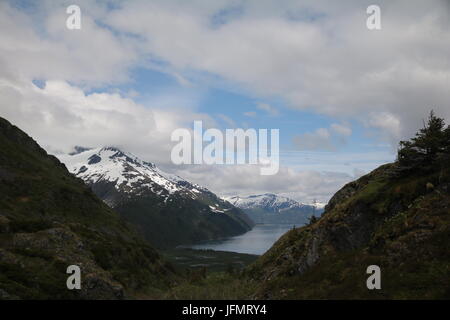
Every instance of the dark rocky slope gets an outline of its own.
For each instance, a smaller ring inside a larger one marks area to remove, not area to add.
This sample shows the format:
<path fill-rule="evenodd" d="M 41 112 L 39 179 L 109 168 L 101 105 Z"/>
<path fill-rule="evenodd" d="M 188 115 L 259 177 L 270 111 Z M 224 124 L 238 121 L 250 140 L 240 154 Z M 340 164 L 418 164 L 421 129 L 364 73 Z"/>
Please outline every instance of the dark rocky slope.
<path fill-rule="evenodd" d="M 39 145 L 23 132 L 0 117 L 0 299 L 117 299 L 131 297 L 137 294 L 144 293 L 148 296 L 166 287 L 171 274 L 157 252 L 150 247 L 133 231 L 80 180 L 72 176 L 56 158 L 48 155 Z M 66 270 L 69 265 L 79 265 L 82 271 L 82 290 L 69 291 L 66 286 Z"/>
<path fill-rule="evenodd" d="M 256 297 L 265 298 L 302 299 L 306 298 L 323 299 L 385 298 L 394 299 L 417 298 L 421 299 L 438 298 L 450 299 L 450 129 L 443 130 L 443 124 L 433 129 L 436 118 L 431 114 L 428 126 L 420 131 L 408 146 L 399 151 L 399 161 L 379 167 L 371 173 L 345 186 L 333 196 L 321 218 L 309 225 L 288 232 L 245 273 L 259 283 Z M 366 268 L 370 265 L 378 265 L 381 269 L 381 290 L 368 290 L 366 286 Z"/>
<path fill-rule="evenodd" d="M 257 296 L 261 298 L 410 298 L 450 298 L 450 173 L 447 167 L 440 177 L 439 172 L 419 177 L 413 175 L 400 178 L 390 178 L 389 173 L 396 165 L 385 165 L 358 180 L 347 185 L 334 196 L 322 217 L 316 223 L 288 232 L 256 263 L 247 271 L 251 276 L 261 282 Z M 370 265 L 379 265 L 382 273 L 382 290 L 368 290 L 366 286 L 366 268 Z M 427 182 L 433 184 L 433 189 L 426 189 Z"/>

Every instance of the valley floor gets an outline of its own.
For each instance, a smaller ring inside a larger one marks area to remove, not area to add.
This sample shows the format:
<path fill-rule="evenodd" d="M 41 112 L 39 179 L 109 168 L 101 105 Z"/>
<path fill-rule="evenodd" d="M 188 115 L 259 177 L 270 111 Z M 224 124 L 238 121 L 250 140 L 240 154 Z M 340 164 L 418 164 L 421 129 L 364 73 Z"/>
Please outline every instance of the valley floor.
<path fill-rule="evenodd" d="M 178 248 L 174 249 L 170 249 L 162 252 L 162 254 L 174 267 L 178 271 L 184 272 L 187 269 L 194 270 L 198 270 L 205 268 L 207 272 L 232 272 L 239 271 L 255 261 L 260 256 L 256 255 L 244 254 L 240 253 L 210 250 L 198 250 L 186 248 Z"/>
<path fill-rule="evenodd" d="M 139 299 L 146 299 L 167 300 L 171 299 L 180 300 L 219 300 L 250 299 L 256 290 L 255 284 L 242 276 L 242 270 L 246 267 L 254 262 L 260 256 L 239 253 L 209 250 L 199 250 L 184 248 L 175 248 L 163 251 L 162 254 L 174 270 L 178 277 L 173 281 L 171 286 L 165 290 L 152 291 L 145 294 L 139 294 L 135 296 Z"/>

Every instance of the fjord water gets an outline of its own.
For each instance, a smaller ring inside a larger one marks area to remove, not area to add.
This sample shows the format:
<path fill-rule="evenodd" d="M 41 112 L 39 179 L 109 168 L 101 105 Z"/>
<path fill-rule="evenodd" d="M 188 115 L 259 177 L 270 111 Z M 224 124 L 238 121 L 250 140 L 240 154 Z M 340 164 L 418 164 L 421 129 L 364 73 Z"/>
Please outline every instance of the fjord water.
<path fill-rule="evenodd" d="M 264 253 L 286 232 L 293 228 L 293 225 L 287 224 L 258 224 L 250 231 L 242 235 L 218 240 L 213 240 L 189 246 L 189 248 L 196 249 L 209 249 L 219 251 L 225 251 L 242 253 L 260 255 Z"/>

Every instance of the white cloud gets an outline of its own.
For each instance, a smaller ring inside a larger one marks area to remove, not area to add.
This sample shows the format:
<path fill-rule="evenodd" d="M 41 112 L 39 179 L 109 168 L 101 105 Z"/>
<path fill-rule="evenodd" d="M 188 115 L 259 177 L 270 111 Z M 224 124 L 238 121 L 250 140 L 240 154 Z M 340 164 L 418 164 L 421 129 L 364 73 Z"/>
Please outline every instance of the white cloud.
<path fill-rule="evenodd" d="M 247 117 L 256 117 L 256 112 L 252 111 L 248 111 L 250 112 L 244 112 L 243 115 Z"/>
<path fill-rule="evenodd" d="M 365 121 L 365 124 L 370 127 L 379 128 L 383 135 L 384 140 L 391 142 L 394 146 L 396 142 L 399 141 L 402 136 L 401 131 L 401 122 L 398 116 L 388 112 L 382 112 L 380 113 L 370 113 L 368 117 Z"/>
<path fill-rule="evenodd" d="M 346 183 L 352 180 L 352 176 L 344 173 L 340 173 L 309 171 L 298 171 L 285 167 L 280 167 L 278 174 L 271 176 L 265 176 L 259 175 L 259 166 L 242 165 L 237 166 L 191 166 L 178 169 L 177 174 L 191 181 L 207 187 L 220 195 L 246 195 L 270 192 L 284 194 L 300 201 L 311 201 L 315 199 L 322 201 L 328 201 L 331 195 Z"/>
<path fill-rule="evenodd" d="M 270 115 L 273 116 L 277 116 L 279 113 L 277 109 L 276 109 L 270 105 L 266 103 L 258 103 L 257 106 L 258 109 L 265 111 Z"/>
<path fill-rule="evenodd" d="M 223 114 L 218 114 L 217 117 L 223 121 L 229 128 L 236 128 L 237 126 L 235 121 L 229 117 Z"/>
<path fill-rule="evenodd" d="M 450 35 L 448 31 L 449 9 L 448 2 L 434 0 L 426 4 L 421 1 L 380 1 L 383 28 L 379 31 L 369 31 L 366 27 L 366 4 L 359 1 L 349 1 L 333 4 L 328 1 L 286 1 L 281 5 L 275 1 L 237 1 L 229 6 L 241 6 L 240 14 L 218 26 L 211 26 L 211 16 L 228 6 L 224 1 L 206 5 L 202 1 L 186 4 L 181 2 L 137 1 L 110 15 L 106 20 L 111 26 L 140 36 L 143 40 L 142 49 L 166 61 L 181 72 L 188 70 L 196 70 L 219 76 L 230 81 L 240 89 L 245 88 L 260 96 L 278 96 L 286 100 L 292 108 L 309 109 L 332 116 L 351 117 L 364 122 L 368 112 L 379 114 L 388 113 L 399 120 L 398 136 L 402 138 L 409 136 L 418 126 L 414 119 L 424 117 L 432 106 L 442 116 L 450 119 L 450 94 L 448 89 L 450 72 Z"/>
<path fill-rule="evenodd" d="M 313 132 L 309 132 L 299 135 L 295 136 L 293 140 L 294 144 L 298 150 L 321 150 L 334 151 L 335 147 L 330 140 L 331 136 L 328 129 L 324 128 L 319 128 Z"/>
<path fill-rule="evenodd" d="M 381 165 L 395 160 L 396 153 L 388 147 L 385 147 L 376 151 L 363 151 L 345 152 L 303 151 L 293 150 L 280 152 L 282 160 L 281 165 L 300 171 L 335 172 L 343 173 L 351 176 L 356 174 L 354 172 L 369 172 Z"/>
<path fill-rule="evenodd" d="M 351 136 L 352 132 L 351 128 L 345 125 L 341 124 L 333 123 L 332 125 L 331 123 L 330 129 L 336 133 L 336 134 L 347 137 L 350 136 Z"/>
<path fill-rule="evenodd" d="M 388 114 L 399 121 L 395 130 L 386 135 L 391 143 L 410 136 L 421 124 L 421 120 L 431 108 L 445 118 L 450 119 L 450 93 L 448 89 L 450 72 L 450 35 L 448 31 L 449 5 L 447 1 L 434 0 L 425 4 L 421 1 L 380 1 L 383 28 L 379 31 L 368 31 L 365 25 L 365 4 L 357 1 L 333 4 L 328 1 L 285 1 L 282 6 L 275 1 L 191 1 L 137 1 L 128 2 L 112 1 L 107 5 L 101 2 L 79 1 L 82 12 L 82 30 L 70 31 L 65 28 L 65 2 L 43 1 L 36 5 L 36 12 L 30 15 L 22 13 L 3 2 L 0 11 L 0 64 L 3 74 L 12 73 L 15 77 L 65 80 L 85 86 L 98 86 L 126 81 L 130 67 L 142 65 L 166 71 L 186 87 L 198 81 L 217 83 L 218 76 L 240 90 L 247 90 L 259 96 L 277 96 L 287 101 L 292 108 L 310 109 L 327 115 L 359 119 L 370 127 L 383 130 L 393 130 L 392 126 L 380 126 L 376 120 L 366 121 L 368 112 L 375 119 Z M 269 105 L 260 104 L 260 108 L 268 109 Z M 155 59 L 165 63 L 154 64 Z"/>
<path fill-rule="evenodd" d="M 108 29 L 99 27 L 87 10 L 83 11 L 82 30 L 67 30 L 65 23 L 66 15 L 64 6 L 52 2 L 43 16 L 29 16 L 9 6 L 7 2 L 0 2 L 0 11 L 0 65 L 2 69 L 1 77 L 9 72 L 22 79 L 61 79 L 86 86 L 97 86 L 107 84 L 116 84 L 128 79 L 128 69 L 137 62 L 138 54 L 134 46 L 134 42 L 129 39 L 123 41 Z M 46 3 L 42 2 L 37 8 L 46 8 Z"/>
<path fill-rule="evenodd" d="M 170 163 L 170 151 L 172 147 L 170 140 L 170 135 L 173 130 L 179 127 L 189 127 L 194 119 L 204 119 L 206 123 L 211 122 L 208 116 L 194 113 L 184 108 L 181 113 L 175 110 L 167 111 L 163 109 L 145 107 L 117 93 L 98 93 L 86 94 L 80 89 L 61 81 L 48 81 L 44 88 L 40 89 L 32 84 L 19 82 L 13 83 L 4 81 L 0 86 L 1 106 L 0 115 L 11 121 L 36 139 L 43 146 L 53 152 L 67 152 L 75 145 L 93 147 L 113 145 L 134 153 L 150 161 L 154 161 L 158 163 Z"/>
<path fill-rule="evenodd" d="M 338 147 L 346 143 L 346 138 L 350 136 L 352 132 L 351 128 L 342 124 L 333 123 L 329 128 L 319 128 L 312 132 L 307 132 L 302 134 L 296 135 L 293 139 L 293 143 L 297 150 L 315 150 L 332 151 L 336 151 Z"/>

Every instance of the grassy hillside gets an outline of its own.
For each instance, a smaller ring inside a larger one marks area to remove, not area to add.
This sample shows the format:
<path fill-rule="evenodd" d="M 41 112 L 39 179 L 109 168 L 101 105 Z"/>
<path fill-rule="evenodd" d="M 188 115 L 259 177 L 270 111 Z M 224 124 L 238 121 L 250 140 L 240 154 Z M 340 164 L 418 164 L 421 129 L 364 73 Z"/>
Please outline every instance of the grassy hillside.
<path fill-rule="evenodd" d="M 287 299 L 450 299 L 450 164 L 449 157 L 450 129 L 443 130 L 443 125 L 431 114 L 428 124 L 411 142 L 403 142 L 398 161 L 381 167 L 342 188 L 330 201 L 322 217 L 312 224 L 288 232 L 264 255 L 246 271 L 247 276 L 258 283 L 255 298 Z M 366 286 L 366 268 L 370 265 L 378 265 L 381 269 L 381 290 L 368 290 Z"/>
<path fill-rule="evenodd" d="M 0 299 L 20 298 L 25 299 L 68 299 L 72 298 L 93 299 L 113 299 L 130 297 L 136 293 L 143 292 L 156 294 L 167 286 L 171 273 L 156 251 L 151 248 L 142 240 L 111 210 L 86 187 L 81 180 L 74 178 L 56 158 L 48 155 L 29 136 L 0 117 Z M 69 291 L 66 287 L 66 268 L 71 264 L 80 265 L 82 272 L 82 290 Z"/>
<path fill-rule="evenodd" d="M 392 180 L 387 174 L 392 165 L 388 165 L 344 187 L 340 192 L 335 206 L 330 207 L 319 221 L 311 225 L 288 232 L 260 259 L 246 272 L 254 279 L 261 281 L 257 296 L 263 298 L 326 298 L 450 298 L 450 252 L 448 248 L 450 241 L 450 173 L 447 169 L 438 184 L 439 174 L 431 174 L 420 177 L 410 176 Z M 366 286 L 366 267 L 374 264 L 380 266 L 382 273 L 382 290 L 369 291 Z M 426 184 L 430 182 L 436 182 L 434 190 L 426 190 Z"/>
<path fill-rule="evenodd" d="M 205 300 L 230 299 L 248 299 L 254 293 L 255 285 L 250 279 L 243 278 L 241 273 L 244 268 L 256 260 L 258 256 L 238 253 L 208 250 L 178 249 L 173 249 L 163 252 L 164 257 L 172 263 L 178 274 L 182 275 L 176 285 L 172 286 L 161 298 L 166 299 L 201 299 Z"/>

